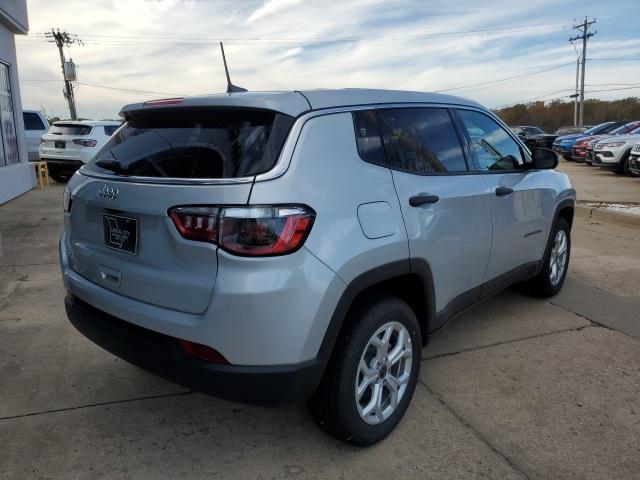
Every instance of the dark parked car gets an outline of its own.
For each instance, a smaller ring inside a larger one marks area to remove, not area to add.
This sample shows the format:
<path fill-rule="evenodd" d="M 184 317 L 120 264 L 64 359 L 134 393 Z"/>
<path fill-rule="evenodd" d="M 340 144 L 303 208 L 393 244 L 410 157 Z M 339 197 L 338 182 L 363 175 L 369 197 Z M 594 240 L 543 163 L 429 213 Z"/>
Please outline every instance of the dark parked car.
<path fill-rule="evenodd" d="M 537 139 L 546 135 L 548 135 L 544 130 L 539 127 L 535 126 L 510 126 L 511 130 L 519 136 L 531 150 L 537 147 Z M 550 146 L 546 148 L 552 148 Z"/>

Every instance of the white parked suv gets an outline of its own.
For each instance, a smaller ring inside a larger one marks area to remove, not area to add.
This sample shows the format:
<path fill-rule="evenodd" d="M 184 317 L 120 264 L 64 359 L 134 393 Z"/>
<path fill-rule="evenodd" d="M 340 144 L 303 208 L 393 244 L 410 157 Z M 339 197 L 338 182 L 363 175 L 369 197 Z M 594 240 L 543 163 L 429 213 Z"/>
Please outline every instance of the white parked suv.
<path fill-rule="evenodd" d="M 632 174 L 629 169 L 630 154 L 634 144 L 640 140 L 640 127 L 626 134 L 602 138 L 598 140 L 594 148 L 594 159 L 593 164 L 603 169 L 626 175 Z"/>
<path fill-rule="evenodd" d="M 29 161 L 36 161 L 40 160 L 39 149 L 42 136 L 48 132 L 49 124 L 44 114 L 38 110 L 23 110 L 23 119 L 27 146 L 28 158 Z"/>
<path fill-rule="evenodd" d="M 640 140 L 632 148 L 629 158 L 629 173 L 636 176 L 640 176 Z"/>
<path fill-rule="evenodd" d="M 418 380 L 422 348 L 428 337 L 454 315 L 515 282 L 526 282 L 530 291 L 546 298 L 561 290 L 568 268 L 575 192 L 566 174 L 554 171 L 559 157 L 549 149 L 530 150 L 496 115 L 476 103 L 451 96 L 414 92 L 349 89 L 279 92 L 248 92 L 154 101 L 126 106 L 121 113 L 126 122 L 89 163 L 73 175 L 64 192 L 64 231 L 60 240 L 60 261 L 66 290 L 66 310 L 71 323 L 88 338 L 129 362 L 189 387 L 231 400 L 269 404 L 291 399 L 309 399 L 312 416 L 324 430 L 352 444 L 369 445 L 387 436 L 406 412 Z"/>
<path fill-rule="evenodd" d="M 54 123 L 49 130 L 43 137 L 40 146 L 40 159 L 47 161 L 50 176 L 57 182 L 66 182 L 78 168 L 90 161 L 116 130 L 120 126 L 120 122 L 110 121 L 60 121 Z"/>

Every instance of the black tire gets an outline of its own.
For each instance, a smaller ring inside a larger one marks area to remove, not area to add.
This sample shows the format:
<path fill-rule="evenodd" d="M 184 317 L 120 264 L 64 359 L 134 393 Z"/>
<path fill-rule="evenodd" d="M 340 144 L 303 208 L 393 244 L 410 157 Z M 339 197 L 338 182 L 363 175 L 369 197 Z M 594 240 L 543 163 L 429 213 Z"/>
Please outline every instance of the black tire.
<path fill-rule="evenodd" d="M 617 173 L 623 175 L 628 176 L 632 175 L 629 169 L 630 151 L 625 153 L 621 160 L 620 165 L 620 166 L 616 172 Z"/>
<path fill-rule="evenodd" d="M 524 284 L 526 292 L 536 296 L 546 298 L 554 296 L 561 290 L 565 280 L 568 269 L 570 258 L 571 246 L 570 227 L 564 218 L 558 218 L 553 226 L 543 261 L 543 267 L 537 276 L 528 281 Z M 555 238 L 560 230 L 564 230 L 566 237 L 566 258 L 563 271 L 558 281 L 554 284 L 551 279 L 551 274 L 552 268 L 551 263 L 551 259 L 553 252 Z"/>
<path fill-rule="evenodd" d="M 564 160 L 567 161 L 573 161 L 573 158 L 571 156 L 563 155 Z"/>
<path fill-rule="evenodd" d="M 49 176 L 55 181 L 59 183 L 67 183 L 69 179 L 70 179 L 72 175 L 68 173 L 64 172 L 62 172 L 56 168 L 54 167 L 50 167 L 48 168 L 49 172 Z"/>
<path fill-rule="evenodd" d="M 418 378 L 421 358 L 421 337 L 419 324 L 413 310 L 404 302 L 397 298 L 383 294 L 369 297 L 354 308 L 346 320 L 347 324 L 341 333 L 318 390 L 309 401 L 309 407 L 312 417 L 321 429 L 333 436 L 352 445 L 367 446 L 380 441 L 390 434 L 403 417 L 413 395 Z M 412 347 L 412 360 L 409 378 L 405 391 L 396 408 L 387 419 L 375 425 L 364 422 L 357 409 L 355 388 L 360 360 L 370 340 L 378 329 L 390 321 L 397 322 L 403 325 L 409 333 Z"/>

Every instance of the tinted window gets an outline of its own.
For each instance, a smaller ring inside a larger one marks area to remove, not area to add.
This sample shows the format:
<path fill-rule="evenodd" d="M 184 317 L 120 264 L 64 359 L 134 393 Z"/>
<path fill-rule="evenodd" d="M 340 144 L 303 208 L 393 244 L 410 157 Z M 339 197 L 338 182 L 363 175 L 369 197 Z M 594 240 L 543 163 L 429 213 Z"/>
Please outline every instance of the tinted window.
<path fill-rule="evenodd" d="M 104 131 L 107 136 L 111 136 L 117 130 L 118 126 L 104 126 Z"/>
<path fill-rule="evenodd" d="M 640 122 L 632 122 L 621 126 L 609 132 L 613 135 L 626 134 L 639 127 L 640 127 Z"/>
<path fill-rule="evenodd" d="M 391 168 L 407 171 L 411 173 L 424 174 L 444 172 L 463 172 L 468 170 L 455 128 L 447 110 L 440 108 L 404 108 L 379 110 L 379 116 L 382 127 L 387 162 Z"/>
<path fill-rule="evenodd" d="M 39 116 L 35 113 L 31 112 L 23 112 L 23 116 L 25 128 L 25 130 L 45 130 L 46 128 Z"/>
<path fill-rule="evenodd" d="M 375 110 L 363 110 L 353 112 L 354 126 L 356 137 L 356 141 L 359 154 L 362 159 L 368 162 L 380 165 L 384 164 L 384 159 L 379 129 L 378 127 Z"/>
<path fill-rule="evenodd" d="M 599 133 L 609 133 L 611 132 L 620 126 L 620 125 L 621 124 L 616 122 L 609 125 L 602 129 Z"/>
<path fill-rule="evenodd" d="M 122 175 L 153 177 L 188 178 L 229 178 L 249 176 L 268 171 L 274 166 L 294 119 L 289 116 L 270 111 L 251 109 L 205 109 L 149 113 L 134 117 L 112 136 L 89 164 L 89 170 L 106 172 L 110 171 Z"/>
<path fill-rule="evenodd" d="M 525 163 L 520 147 L 516 141 L 512 139 L 500 125 L 488 116 L 478 112 L 466 110 L 460 110 L 459 115 L 470 137 L 472 151 L 476 162 L 480 170 L 513 170 L 518 169 Z"/>
<path fill-rule="evenodd" d="M 545 132 L 541 129 L 537 127 L 525 126 L 527 127 L 522 127 L 522 128 L 526 134 L 531 135 L 544 134 Z"/>
<path fill-rule="evenodd" d="M 74 124 L 53 124 L 48 133 L 58 135 L 68 135 L 81 136 L 88 135 L 92 132 L 92 127 L 90 126 Z"/>

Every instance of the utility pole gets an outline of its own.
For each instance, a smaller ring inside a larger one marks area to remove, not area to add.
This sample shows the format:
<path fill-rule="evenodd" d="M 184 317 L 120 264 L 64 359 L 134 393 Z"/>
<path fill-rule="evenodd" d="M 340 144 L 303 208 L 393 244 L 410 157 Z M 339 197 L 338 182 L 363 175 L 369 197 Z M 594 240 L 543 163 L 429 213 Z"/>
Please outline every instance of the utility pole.
<path fill-rule="evenodd" d="M 596 20 L 589 21 L 586 16 L 584 21 L 582 24 L 574 25 L 573 28 L 577 30 L 582 34 L 569 39 L 570 43 L 577 40 L 582 40 L 582 49 L 581 60 L 582 62 L 581 69 L 580 104 L 579 121 L 579 126 L 583 127 L 584 121 L 584 90 L 585 72 L 586 56 L 587 40 L 591 37 L 598 33 L 596 32 L 588 32 L 590 26 L 596 23 Z"/>
<path fill-rule="evenodd" d="M 72 120 L 77 120 L 77 114 L 72 82 L 69 78 L 68 73 L 65 68 L 66 59 L 64 58 L 63 46 L 69 47 L 73 44 L 83 45 L 83 42 L 77 38 L 77 35 L 71 35 L 65 31 L 60 33 L 59 29 L 54 30 L 52 27 L 51 32 L 47 32 L 45 35 L 48 39 L 50 43 L 55 43 L 57 46 L 59 51 L 63 76 L 65 85 L 64 96 L 68 103 L 70 114 Z"/>
<path fill-rule="evenodd" d="M 576 127 L 578 126 L 578 108 L 579 86 L 580 62 L 581 55 L 578 52 L 576 47 L 574 43 L 572 43 L 572 47 L 573 46 L 576 53 L 577 60 L 576 61 L 576 72 L 575 89 L 574 94 L 569 97 L 574 99 L 574 107 L 573 126 Z"/>

